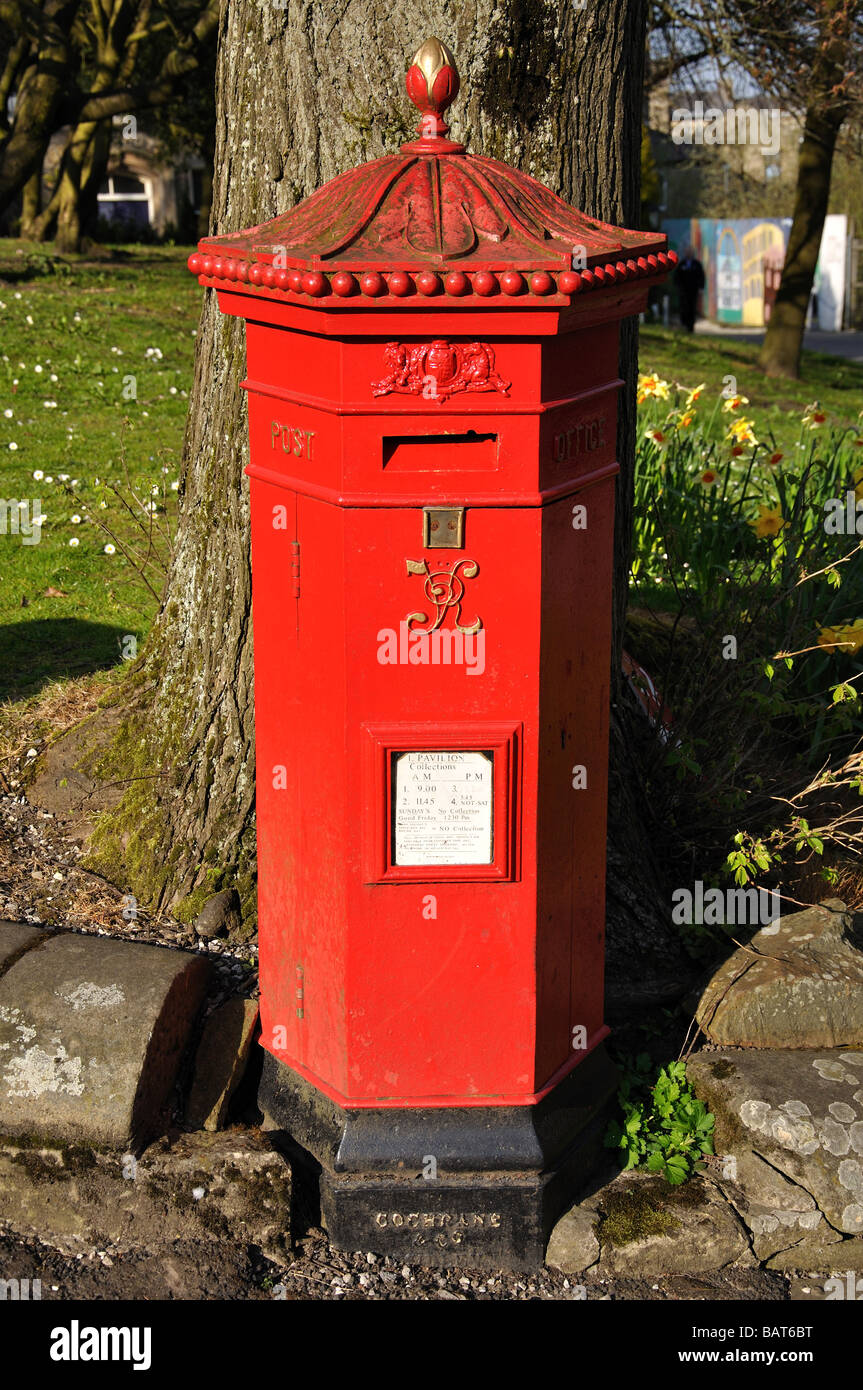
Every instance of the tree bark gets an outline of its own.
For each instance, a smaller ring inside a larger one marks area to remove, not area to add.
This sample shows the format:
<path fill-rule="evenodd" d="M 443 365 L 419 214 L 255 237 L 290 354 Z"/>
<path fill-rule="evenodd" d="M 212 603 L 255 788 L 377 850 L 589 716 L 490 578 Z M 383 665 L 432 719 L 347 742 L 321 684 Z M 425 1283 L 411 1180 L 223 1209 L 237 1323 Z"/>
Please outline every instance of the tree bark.
<path fill-rule="evenodd" d="M 759 358 L 760 365 L 768 376 L 795 378 L 800 376 L 800 361 L 806 319 L 829 201 L 832 161 L 839 128 L 832 121 L 823 119 L 817 107 L 807 112 L 803 138 L 800 147 L 794 209 L 788 245 L 780 282 Z"/>
<path fill-rule="evenodd" d="M 97 127 L 94 122 L 77 126 L 66 153 L 60 182 L 55 241 L 57 250 L 64 254 L 73 254 L 79 252 L 81 239 L 81 198 L 91 162 Z"/>
<path fill-rule="evenodd" d="M 42 193 L 42 179 L 41 170 L 37 170 L 28 180 L 22 191 L 22 207 L 19 234 L 22 238 L 29 239 L 33 237 L 34 224 L 41 211 Z"/>
<path fill-rule="evenodd" d="M 821 31 L 811 76 L 810 94 L 799 156 L 793 219 L 782 274 L 759 358 L 760 365 L 768 376 L 796 378 L 800 375 L 800 360 L 806 318 L 829 200 L 832 164 L 837 138 L 849 108 L 845 90 L 848 44 L 844 24 L 839 22 L 844 14 L 845 0 L 824 0 L 821 16 Z"/>
<path fill-rule="evenodd" d="M 228 0 L 222 16 L 217 67 L 217 128 L 211 227 L 221 233 L 265 222 L 346 168 L 397 147 L 417 121 L 402 90 L 405 68 L 421 39 L 435 32 L 454 49 L 462 76 L 462 96 L 451 115 L 455 135 L 473 149 L 521 166 L 594 216 L 633 225 L 639 210 L 641 80 L 645 16 L 644 0 L 615 0 L 580 12 L 569 3 L 473 0 L 453 15 L 445 2 L 385 9 L 344 3 L 338 9 L 290 2 L 285 10 Z M 237 884 L 246 916 L 254 911 L 254 770 L 248 494 L 242 469 L 248 461 L 246 411 L 240 386 L 244 365 L 244 324 L 219 313 L 214 295 L 206 294 L 202 309 L 182 471 L 180 535 L 161 610 L 134 678 L 127 725 L 114 759 L 119 773 L 136 779 L 119 810 L 101 819 L 91 853 L 96 866 L 140 897 L 189 919 L 213 891 Z M 619 650 L 629 562 L 634 428 L 635 330 L 626 329 L 621 363 L 628 383 L 621 415 L 615 642 Z M 632 863 L 624 868 L 632 898 Z"/>

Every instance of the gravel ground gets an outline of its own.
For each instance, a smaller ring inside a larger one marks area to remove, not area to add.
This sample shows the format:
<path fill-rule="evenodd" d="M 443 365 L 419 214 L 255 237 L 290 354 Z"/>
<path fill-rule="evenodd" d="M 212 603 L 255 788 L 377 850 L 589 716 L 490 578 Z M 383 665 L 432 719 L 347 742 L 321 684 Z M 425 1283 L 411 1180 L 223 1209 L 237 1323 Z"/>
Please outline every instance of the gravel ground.
<path fill-rule="evenodd" d="M 157 1253 L 128 1248 L 95 1249 L 69 1256 L 36 1239 L 23 1240 L 0 1228 L 0 1272 L 4 1278 L 40 1279 L 42 1299 L 125 1300 L 342 1300 L 346 1301 L 435 1300 L 462 1301 L 786 1301 L 789 1288 L 786 1278 L 756 1269 L 733 1269 L 699 1277 L 679 1276 L 652 1282 L 641 1280 L 603 1280 L 589 1273 L 580 1281 L 548 1269 L 528 1274 L 480 1271 L 429 1270 L 388 1257 L 333 1251 L 322 1231 L 314 1230 L 298 1244 L 290 1264 L 270 1261 L 258 1251 L 235 1244 L 179 1243 Z"/>
<path fill-rule="evenodd" d="M 63 824 L 50 812 L 33 807 L 24 796 L 0 795 L 0 918 L 119 938 L 201 953 L 209 957 L 215 976 L 208 996 L 207 1013 L 232 994 L 257 997 L 257 941 L 235 945 L 219 938 L 209 941 L 198 940 L 192 929 L 167 914 L 155 916 L 130 905 L 130 900 L 111 883 L 81 866 L 82 851 L 79 844 L 64 832 Z"/>

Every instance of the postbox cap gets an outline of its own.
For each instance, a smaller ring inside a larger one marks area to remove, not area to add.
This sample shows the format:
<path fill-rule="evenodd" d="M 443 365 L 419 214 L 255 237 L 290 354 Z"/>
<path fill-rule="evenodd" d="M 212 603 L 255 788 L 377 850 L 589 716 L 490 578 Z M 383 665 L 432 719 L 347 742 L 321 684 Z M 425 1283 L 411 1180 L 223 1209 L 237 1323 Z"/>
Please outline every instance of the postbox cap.
<path fill-rule="evenodd" d="M 228 289 L 232 281 L 246 282 L 268 297 L 330 307 L 408 306 L 431 296 L 464 306 L 497 296 L 545 300 L 559 306 L 576 294 L 610 288 L 625 280 L 663 279 L 675 258 L 663 234 L 615 227 L 577 210 L 534 178 L 498 160 L 468 152 L 462 144 L 449 139 L 444 114 L 459 92 L 460 78 L 451 50 L 437 38 L 426 39 L 405 75 L 407 92 L 420 114 L 417 137 L 398 151 L 343 173 L 272 221 L 231 234 L 203 238 L 188 264 L 203 284 Z"/>

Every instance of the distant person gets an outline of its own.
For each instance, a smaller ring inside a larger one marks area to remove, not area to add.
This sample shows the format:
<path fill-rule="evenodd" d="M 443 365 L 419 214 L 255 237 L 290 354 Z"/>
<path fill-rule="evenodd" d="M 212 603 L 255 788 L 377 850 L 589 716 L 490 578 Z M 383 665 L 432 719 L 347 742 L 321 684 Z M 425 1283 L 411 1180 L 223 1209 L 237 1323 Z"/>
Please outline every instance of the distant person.
<path fill-rule="evenodd" d="M 704 270 L 691 245 L 687 245 L 674 273 L 674 278 L 679 298 L 680 317 L 682 325 L 687 332 L 693 332 L 697 313 L 698 298 L 705 286 Z"/>

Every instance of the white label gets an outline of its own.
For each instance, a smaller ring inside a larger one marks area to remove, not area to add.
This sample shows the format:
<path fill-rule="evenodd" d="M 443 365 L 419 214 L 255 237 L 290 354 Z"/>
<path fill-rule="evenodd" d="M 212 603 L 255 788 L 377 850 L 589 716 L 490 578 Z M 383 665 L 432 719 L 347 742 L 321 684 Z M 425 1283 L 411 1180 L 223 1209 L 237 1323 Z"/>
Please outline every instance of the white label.
<path fill-rule="evenodd" d="M 488 864 L 493 863 L 493 754 L 474 751 L 423 751 L 397 753 L 393 814 L 394 836 L 394 863 L 398 866 Z"/>

